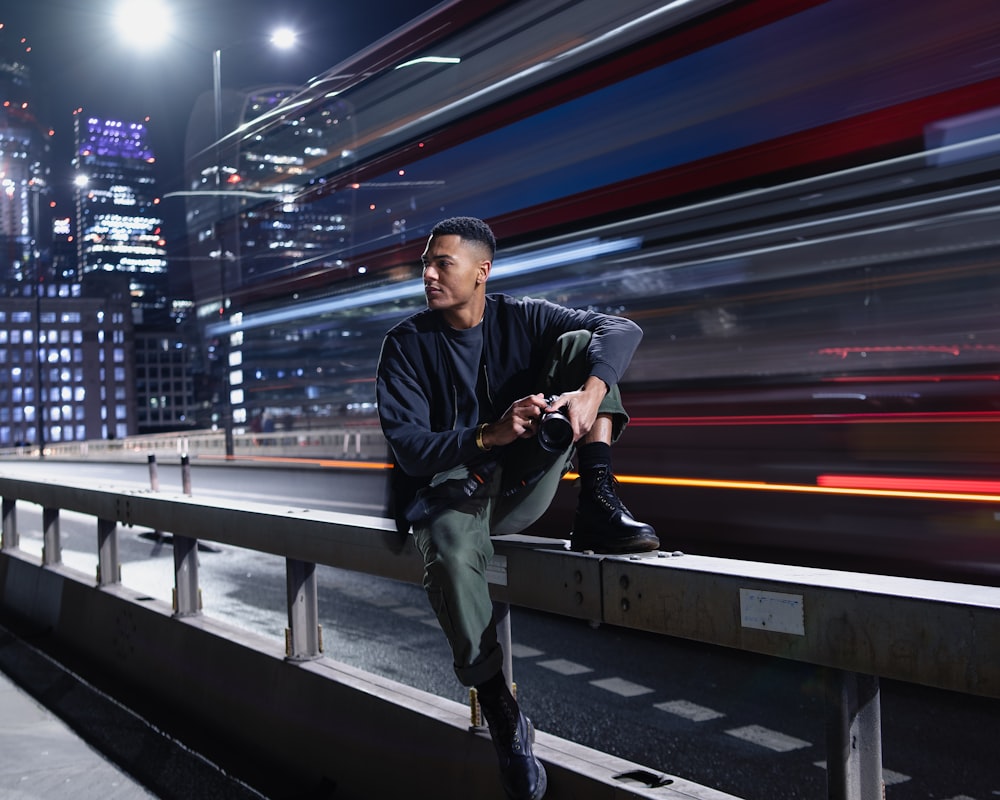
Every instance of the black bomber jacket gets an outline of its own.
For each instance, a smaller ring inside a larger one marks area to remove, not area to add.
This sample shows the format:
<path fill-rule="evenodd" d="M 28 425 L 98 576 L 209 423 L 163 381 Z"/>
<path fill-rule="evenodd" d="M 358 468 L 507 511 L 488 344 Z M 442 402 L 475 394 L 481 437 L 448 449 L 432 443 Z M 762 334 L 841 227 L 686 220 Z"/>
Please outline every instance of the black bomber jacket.
<path fill-rule="evenodd" d="M 442 340 L 446 324 L 440 313 L 427 309 L 412 316 L 393 327 L 385 337 L 378 365 L 376 390 L 379 418 L 398 468 L 424 485 L 433 474 L 475 460 L 480 454 L 475 441 L 476 427 L 457 427 L 455 376 Z M 574 310 L 544 300 L 489 293 L 486 298 L 483 364 L 490 401 L 499 416 L 516 400 L 541 391 L 536 382 L 558 336 L 570 331 L 585 329 L 594 333 L 588 351 L 592 375 L 601 378 L 609 387 L 618 383 L 643 335 L 639 326 L 627 319 L 591 311 Z"/>

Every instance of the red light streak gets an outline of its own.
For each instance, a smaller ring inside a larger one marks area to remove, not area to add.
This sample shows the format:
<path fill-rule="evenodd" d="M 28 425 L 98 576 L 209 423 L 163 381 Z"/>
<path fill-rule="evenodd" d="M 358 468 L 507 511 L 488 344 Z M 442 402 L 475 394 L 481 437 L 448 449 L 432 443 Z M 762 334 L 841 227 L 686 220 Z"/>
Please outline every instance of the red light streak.
<path fill-rule="evenodd" d="M 941 353 L 958 356 L 965 352 L 995 352 L 1000 350 L 1000 346 L 992 344 L 957 344 L 953 345 L 901 345 L 879 346 L 854 346 L 822 348 L 816 352 L 821 355 L 831 355 L 844 359 L 851 354 L 914 352 Z"/>
<path fill-rule="evenodd" d="M 1000 496 L 1000 480 L 978 479 L 853 475 L 819 475 L 816 480 L 819 486 L 847 488 L 912 491 L 938 493 L 987 494 Z"/>
<path fill-rule="evenodd" d="M 1000 423 L 1000 412 L 896 412 L 892 413 L 826 414 L 779 414 L 688 416 L 633 417 L 628 424 L 633 427 L 688 427 L 711 426 L 848 424 L 870 424 L 989 423 Z"/>
<path fill-rule="evenodd" d="M 822 382 L 835 383 L 919 383 L 923 382 L 940 383 L 964 381 L 1000 381 L 1000 375 L 974 374 L 965 374 L 961 375 L 908 375 L 876 376 L 837 376 L 824 378 Z"/>

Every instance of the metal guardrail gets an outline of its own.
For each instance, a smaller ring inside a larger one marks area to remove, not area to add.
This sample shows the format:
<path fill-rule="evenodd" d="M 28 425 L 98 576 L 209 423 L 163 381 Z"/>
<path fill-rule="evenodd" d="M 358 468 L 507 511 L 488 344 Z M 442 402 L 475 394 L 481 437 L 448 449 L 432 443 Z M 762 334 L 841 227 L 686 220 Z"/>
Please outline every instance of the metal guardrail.
<path fill-rule="evenodd" d="M 359 422 L 355 425 L 269 432 L 246 432 L 233 434 L 234 449 L 232 458 L 241 459 L 260 456 L 307 459 L 336 459 L 354 462 L 373 461 L 385 462 L 387 455 L 387 444 L 376 421 Z M 85 459 L 109 461 L 141 461 L 151 454 L 166 462 L 177 461 L 183 456 L 194 458 L 226 458 L 225 436 L 223 431 L 195 430 L 190 432 L 130 436 L 122 439 L 53 443 L 46 443 L 44 456 L 62 459 Z M 20 446 L 0 449 L 0 459 L 39 458 L 38 447 Z"/>
<path fill-rule="evenodd" d="M 494 601 L 595 621 L 735 648 L 827 667 L 827 754 L 829 798 L 841 800 L 880 800 L 883 796 L 879 678 L 884 677 L 981 696 L 1000 697 L 1000 588 L 658 553 L 621 558 L 568 552 L 562 540 L 499 536 L 489 574 Z M 323 564 L 417 584 L 423 568 L 411 542 L 389 549 L 396 535 L 389 520 L 333 512 L 290 510 L 259 504 L 63 485 L 1 476 L 3 552 L 18 548 L 16 502 L 31 502 L 43 507 L 44 541 L 43 566 L 60 563 L 59 511 L 68 509 L 97 519 L 98 588 L 118 583 L 117 525 L 137 525 L 175 534 L 175 616 L 199 613 L 196 542 L 201 539 L 277 555 L 286 559 L 288 614 L 287 657 L 305 661 L 321 655 L 315 565 Z"/>

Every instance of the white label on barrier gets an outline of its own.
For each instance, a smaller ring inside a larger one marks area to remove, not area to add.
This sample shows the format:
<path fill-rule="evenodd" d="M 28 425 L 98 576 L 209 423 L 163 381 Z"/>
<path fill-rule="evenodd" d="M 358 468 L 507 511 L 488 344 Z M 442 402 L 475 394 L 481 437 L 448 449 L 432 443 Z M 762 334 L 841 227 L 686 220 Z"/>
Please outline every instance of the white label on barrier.
<path fill-rule="evenodd" d="M 508 582 L 507 577 L 507 556 L 495 555 L 487 565 L 486 574 L 488 583 L 499 585 L 506 586 Z"/>
<path fill-rule="evenodd" d="M 740 588 L 740 601 L 741 623 L 743 627 L 800 635 L 805 635 L 804 621 L 803 596 L 790 594 Z"/>

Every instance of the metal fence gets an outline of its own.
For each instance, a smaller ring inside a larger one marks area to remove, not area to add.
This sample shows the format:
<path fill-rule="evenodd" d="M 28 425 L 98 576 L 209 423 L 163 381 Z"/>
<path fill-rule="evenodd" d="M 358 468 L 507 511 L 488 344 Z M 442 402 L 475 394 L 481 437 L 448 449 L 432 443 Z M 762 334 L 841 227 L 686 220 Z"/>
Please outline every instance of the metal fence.
<path fill-rule="evenodd" d="M 243 432 L 234 434 L 232 458 L 236 460 L 260 456 L 307 459 L 339 459 L 351 461 L 385 461 L 387 454 L 386 442 L 376 422 L 360 422 L 356 425 L 267 432 Z M 154 455 L 165 461 L 177 460 L 186 455 L 193 459 L 226 457 L 225 434 L 220 430 L 198 430 L 185 433 L 136 435 L 118 439 L 46 443 L 43 456 L 64 459 L 87 459 L 109 461 L 145 460 L 148 455 Z M 0 459 L 39 458 L 38 447 L 20 446 L 0 449 Z"/>
<path fill-rule="evenodd" d="M 494 601 L 573 617 L 826 666 L 828 797 L 849 800 L 876 800 L 883 797 L 879 677 L 884 677 L 981 696 L 1000 697 L 1000 588 L 659 553 L 614 557 L 569 552 L 563 540 L 499 536 L 489 574 Z M 266 505 L 145 492 L 126 492 L 0 477 L 3 519 L 2 552 L 18 550 L 17 502 L 31 502 L 43 507 L 43 567 L 60 564 L 59 511 L 77 511 L 95 518 L 98 559 L 97 589 L 118 584 L 118 525 L 136 525 L 174 534 L 175 616 L 200 614 L 196 552 L 199 539 L 275 554 L 286 561 L 288 620 L 286 657 L 301 662 L 320 656 L 322 647 L 318 621 L 316 565 L 322 564 L 409 582 L 420 582 L 423 567 L 410 541 L 398 545 L 391 521 L 334 512 L 287 510 Z"/>

